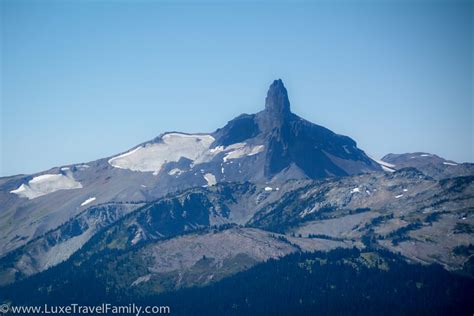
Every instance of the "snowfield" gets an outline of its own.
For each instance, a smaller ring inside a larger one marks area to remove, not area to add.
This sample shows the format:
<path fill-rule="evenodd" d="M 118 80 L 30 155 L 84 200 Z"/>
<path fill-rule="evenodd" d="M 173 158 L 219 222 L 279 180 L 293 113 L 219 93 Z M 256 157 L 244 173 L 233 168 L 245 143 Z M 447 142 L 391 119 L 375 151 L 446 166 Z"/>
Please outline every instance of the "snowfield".
<path fill-rule="evenodd" d="M 15 194 L 21 197 L 32 199 L 57 191 L 62 190 L 75 189 L 82 188 L 81 183 L 75 180 L 71 177 L 60 174 L 45 174 L 33 178 L 26 184 L 22 184 L 16 189 L 9 192 Z"/>
<path fill-rule="evenodd" d="M 211 161 L 216 156 L 221 153 L 226 153 L 223 159 L 224 163 L 232 159 L 255 155 L 263 151 L 264 145 L 250 146 L 245 143 L 238 143 L 227 146 L 218 146 L 214 148 L 209 148 L 215 139 L 210 135 L 171 133 L 163 135 L 161 143 L 147 143 L 121 155 L 109 159 L 108 163 L 115 168 L 126 169 L 134 171 L 147 172 L 153 172 L 156 176 L 167 162 L 178 162 L 181 157 L 192 160 L 194 165 Z M 169 175 L 180 175 L 179 169 L 174 169 L 169 172 Z"/>
<path fill-rule="evenodd" d="M 163 135 L 161 143 L 149 143 L 138 147 L 126 153 L 110 159 L 109 164 L 116 168 L 127 169 L 134 171 L 149 172 L 154 172 L 157 174 L 161 169 L 163 165 L 169 162 L 177 162 L 182 157 L 187 158 L 193 161 L 197 159 L 208 150 L 214 139 L 211 135 L 192 135 L 176 133 L 171 133 Z"/>

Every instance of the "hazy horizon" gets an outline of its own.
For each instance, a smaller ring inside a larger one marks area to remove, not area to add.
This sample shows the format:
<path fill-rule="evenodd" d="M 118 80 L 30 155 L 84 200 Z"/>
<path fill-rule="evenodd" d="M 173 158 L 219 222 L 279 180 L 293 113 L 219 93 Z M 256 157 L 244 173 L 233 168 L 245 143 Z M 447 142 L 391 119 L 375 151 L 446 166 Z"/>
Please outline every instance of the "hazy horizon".
<path fill-rule="evenodd" d="M 125 151 L 166 131 L 211 132 L 241 113 L 255 113 L 263 109 L 267 89 L 274 79 L 281 78 L 287 88 L 293 112 L 308 120 L 354 139 L 367 154 L 379 159 L 387 153 L 429 152 L 457 162 L 474 162 L 473 127 L 473 3 L 468 1 L 338 2 L 260 2 L 224 5 L 218 2 L 202 4 L 159 2 L 69 2 L 1 1 L 1 67 L 0 176 L 39 172 L 55 166 L 92 161 Z"/>

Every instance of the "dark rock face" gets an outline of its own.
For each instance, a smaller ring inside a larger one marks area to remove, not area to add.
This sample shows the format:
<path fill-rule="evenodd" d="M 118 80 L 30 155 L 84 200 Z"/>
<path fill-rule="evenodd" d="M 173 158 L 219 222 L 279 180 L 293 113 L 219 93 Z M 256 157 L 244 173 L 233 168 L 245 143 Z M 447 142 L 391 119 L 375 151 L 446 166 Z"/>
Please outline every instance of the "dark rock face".
<path fill-rule="evenodd" d="M 284 122 L 281 128 L 273 130 L 271 134 L 267 153 L 266 168 L 266 175 L 270 177 L 293 163 L 303 170 L 309 177 L 314 179 L 330 176 L 340 176 L 377 170 L 379 167 L 366 156 L 365 153 L 356 147 L 356 143 L 348 137 L 338 135 L 322 127 L 306 121 L 292 114 L 290 119 Z M 351 169 L 344 165 L 357 164 L 358 167 Z"/>
<path fill-rule="evenodd" d="M 243 114 L 232 120 L 224 127 L 218 130 L 214 133 L 219 145 L 228 146 L 232 144 L 241 142 L 254 137 L 258 135 L 260 131 L 258 125 L 255 121 L 255 115 Z"/>
<path fill-rule="evenodd" d="M 269 90 L 266 99 L 265 110 L 257 114 L 261 131 L 267 132 L 267 145 L 265 168 L 265 176 L 269 178 L 294 164 L 299 168 L 310 178 L 315 179 L 330 176 L 340 176 L 380 170 L 380 166 L 374 162 L 361 150 L 357 148 L 356 142 L 346 136 L 338 135 L 323 127 L 304 120 L 290 111 L 290 105 L 287 92 L 281 79 L 274 81 Z"/>
<path fill-rule="evenodd" d="M 252 181 L 261 180 L 267 181 L 277 177 L 282 180 L 307 178 L 316 179 L 333 176 L 343 176 L 376 171 L 381 171 L 380 166 L 369 158 L 363 151 L 358 148 L 356 142 L 347 136 L 339 135 L 323 127 L 305 120 L 291 112 L 288 93 L 281 79 L 277 79 L 270 85 L 265 102 L 265 109 L 257 114 L 243 114 L 232 120 L 223 128 L 216 131 L 213 135 L 216 139 L 213 146 L 228 146 L 242 141 L 254 145 L 264 145 L 264 158 L 246 164 L 242 163 L 241 169 L 237 175 L 244 173 L 255 175 L 262 174 L 263 178 L 253 176 Z M 263 169 L 263 173 L 258 172 Z"/>
<path fill-rule="evenodd" d="M 287 91 L 281 79 L 278 79 L 273 82 L 268 90 L 267 95 L 265 102 L 265 109 L 266 115 L 270 116 L 274 123 L 281 123 L 291 115 L 290 104 Z"/>

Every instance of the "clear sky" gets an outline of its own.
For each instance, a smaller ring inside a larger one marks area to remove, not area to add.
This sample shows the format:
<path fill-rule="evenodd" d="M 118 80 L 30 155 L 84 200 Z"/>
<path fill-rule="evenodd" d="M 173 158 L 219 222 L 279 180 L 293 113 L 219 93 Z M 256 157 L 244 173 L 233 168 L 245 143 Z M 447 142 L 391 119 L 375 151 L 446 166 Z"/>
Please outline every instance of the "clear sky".
<path fill-rule="evenodd" d="M 1 135 L 0 176 L 36 172 L 64 164 L 90 161 L 122 152 L 165 131 L 211 132 L 240 113 L 253 113 L 263 109 L 266 90 L 273 79 L 282 78 L 288 90 L 293 112 L 309 120 L 351 137 L 370 155 L 380 157 L 387 153 L 422 151 L 435 153 L 449 159 L 474 162 L 473 135 L 473 2 L 469 1 L 272 1 L 219 2 L 107 1 L 3 1 L 1 5 Z"/>

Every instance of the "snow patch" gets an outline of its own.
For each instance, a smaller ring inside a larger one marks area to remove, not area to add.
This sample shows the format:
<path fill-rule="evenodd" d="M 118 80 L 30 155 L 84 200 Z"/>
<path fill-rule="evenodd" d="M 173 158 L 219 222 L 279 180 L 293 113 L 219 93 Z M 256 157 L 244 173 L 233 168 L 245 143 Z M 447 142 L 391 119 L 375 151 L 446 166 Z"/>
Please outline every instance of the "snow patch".
<path fill-rule="evenodd" d="M 184 172 L 184 171 L 178 168 L 175 168 L 171 170 L 168 173 L 169 175 L 174 176 L 174 175 L 178 176 Z"/>
<path fill-rule="evenodd" d="M 216 179 L 214 175 L 210 173 L 206 173 L 204 176 L 204 178 L 207 182 L 208 185 L 211 186 L 215 185 L 217 183 Z"/>
<path fill-rule="evenodd" d="M 240 147 L 236 149 L 229 152 L 224 156 L 223 161 L 226 162 L 231 159 L 235 159 L 240 158 L 246 156 L 252 156 L 257 154 L 263 151 L 265 146 L 261 145 L 253 146 L 248 146 L 244 143 L 237 143 L 241 145 Z"/>
<path fill-rule="evenodd" d="M 93 197 L 89 198 L 82 203 L 81 202 L 81 206 L 84 206 L 91 203 L 92 202 L 96 200 L 96 197 Z"/>
<path fill-rule="evenodd" d="M 353 194 L 351 193 L 356 193 L 360 192 L 360 190 L 357 186 L 356 188 L 353 188 L 350 193 Z"/>
<path fill-rule="evenodd" d="M 142 276 L 136 279 L 131 285 L 132 286 L 136 286 L 142 283 L 147 282 L 150 280 L 152 275 L 151 274 L 147 274 L 149 275 Z"/>
<path fill-rule="evenodd" d="M 45 174 L 33 178 L 26 184 L 22 184 L 16 189 L 9 192 L 15 194 L 21 197 L 32 199 L 60 190 L 77 189 L 82 188 L 82 184 L 71 177 L 60 174 Z"/>
<path fill-rule="evenodd" d="M 443 162 L 444 165 L 455 166 L 457 166 L 459 164 L 447 162 Z"/>
<path fill-rule="evenodd" d="M 139 228 L 136 233 L 134 237 L 131 241 L 131 245 L 134 245 L 138 243 L 142 238 L 142 232 Z"/>
<path fill-rule="evenodd" d="M 382 169 L 387 172 L 394 172 L 395 170 L 391 168 L 387 167 L 383 165 L 381 165 Z"/>
<path fill-rule="evenodd" d="M 395 170 L 395 165 L 393 164 L 388 163 L 382 160 L 379 160 L 372 157 L 369 157 L 381 166 L 384 171 L 389 172 L 394 172 Z"/>
<path fill-rule="evenodd" d="M 303 218 L 308 215 L 314 213 L 317 209 L 316 205 L 315 207 L 311 208 L 312 209 L 307 208 L 299 214 L 301 218 Z"/>

